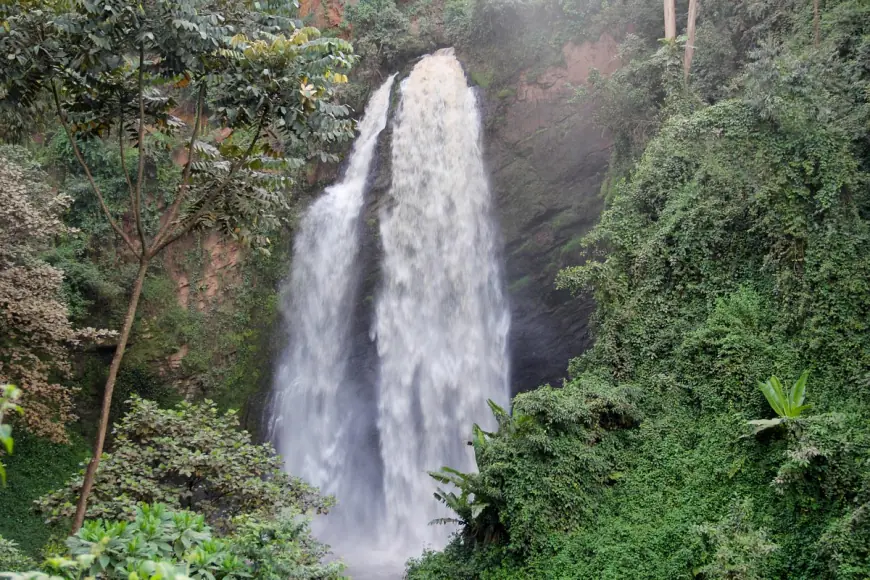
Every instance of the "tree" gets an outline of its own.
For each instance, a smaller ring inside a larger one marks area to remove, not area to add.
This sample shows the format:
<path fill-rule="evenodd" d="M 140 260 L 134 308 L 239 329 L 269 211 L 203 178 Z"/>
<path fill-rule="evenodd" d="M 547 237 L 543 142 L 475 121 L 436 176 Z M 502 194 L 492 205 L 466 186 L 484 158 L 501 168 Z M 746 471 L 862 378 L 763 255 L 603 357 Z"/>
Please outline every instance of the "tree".
<path fill-rule="evenodd" d="M 665 39 L 671 41 L 675 40 L 676 36 L 676 13 L 675 0 L 664 0 L 664 10 L 665 32 Z"/>
<path fill-rule="evenodd" d="M 698 0 L 689 0 L 689 7 L 687 27 L 687 39 L 684 56 L 684 77 L 687 82 L 688 79 L 694 54 L 696 33 L 696 23 L 698 8 Z"/>
<path fill-rule="evenodd" d="M 47 184 L 47 176 L 36 168 L 24 150 L 5 146 L 0 149 L 0 384 L 10 382 L 20 385 L 24 409 L 23 425 L 29 431 L 57 442 L 66 440 L 65 426 L 75 418 L 72 405 L 72 391 L 55 380 L 68 372 L 68 348 L 84 337 L 106 336 L 106 332 L 90 329 L 75 331 L 71 326 L 62 295 L 62 272 L 41 260 L 40 254 L 52 243 L 53 239 L 66 233 L 61 217 L 71 199 L 52 191 Z"/>
<path fill-rule="evenodd" d="M 164 503 L 174 509 L 187 509 L 204 515 L 209 523 L 222 532 L 233 527 L 233 518 L 246 514 L 273 513 L 283 507 L 293 508 L 302 513 L 310 512 L 325 513 L 332 504 L 332 499 L 320 496 L 315 489 L 283 472 L 280 458 L 269 443 L 254 444 L 249 433 L 240 430 L 235 412 L 219 413 L 215 404 L 209 401 L 197 404 L 183 402 L 175 409 L 161 409 L 153 402 L 134 397 L 130 401 L 130 410 L 114 429 L 115 439 L 113 452 L 106 455 L 92 489 L 93 498 L 88 507 L 87 518 L 134 519 L 139 503 Z M 75 516 L 75 499 L 80 494 L 84 473 L 67 482 L 65 487 L 49 494 L 38 501 L 39 509 L 50 523 Z"/>
<path fill-rule="evenodd" d="M 163 250 L 193 230 L 217 230 L 264 251 L 270 242 L 264 232 L 278 223 L 277 210 L 286 207 L 287 171 L 301 166 L 308 157 L 332 158 L 324 149 L 330 144 L 350 137 L 353 129 L 345 107 L 333 103 L 336 85 L 345 81 L 353 59 L 351 45 L 339 39 L 321 38 L 317 28 L 297 28 L 294 22 L 279 15 L 257 12 L 258 4 L 214 2 L 195 0 L 130 3 L 123 0 L 82 0 L 67 4 L 44 0 L 13 8 L 0 31 L 0 51 L 5 63 L 0 75 L 0 94 L 6 107 L 36 107 L 47 98 L 115 235 L 139 265 L 106 383 L 98 431 L 73 522 L 74 533 L 81 526 L 104 446 L 114 385 L 134 320 L 148 266 Z M 129 203 L 123 216 L 113 215 L 81 151 L 79 141 L 95 138 L 116 139 L 120 150 L 118 171 L 128 183 Z M 148 191 L 145 187 L 148 152 L 160 147 L 178 148 L 184 161 L 176 167 L 177 185 L 172 191 Z M 194 115 L 191 128 L 176 116 L 178 98 L 193 100 Z M 214 124 L 231 130 L 215 135 L 205 131 L 207 110 Z M 138 149 L 137 167 L 129 169 L 125 152 L 132 146 Z M 159 215 L 155 220 L 143 219 L 150 211 Z"/>

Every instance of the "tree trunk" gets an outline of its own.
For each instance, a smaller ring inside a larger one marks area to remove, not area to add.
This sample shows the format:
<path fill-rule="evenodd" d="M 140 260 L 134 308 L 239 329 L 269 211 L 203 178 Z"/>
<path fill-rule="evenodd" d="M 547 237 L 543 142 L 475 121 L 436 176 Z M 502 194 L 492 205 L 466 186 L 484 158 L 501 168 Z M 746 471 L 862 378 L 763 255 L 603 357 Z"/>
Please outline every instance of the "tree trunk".
<path fill-rule="evenodd" d="M 687 40 L 684 57 L 684 79 L 688 82 L 695 45 L 695 40 L 696 22 L 698 7 L 698 0 L 690 0 L 689 7 L 687 29 Z"/>
<path fill-rule="evenodd" d="M 817 49 L 820 43 L 820 13 L 819 0 L 813 0 L 813 17 L 814 39 L 814 45 Z"/>
<path fill-rule="evenodd" d="M 665 37 L 666 40 L 675 40 L 676 36 L 676 17 L 675 0 L 664 0 Z"/>
<path fill-rule="evenodd" d="M 142 257 L 118 343 L 111 364 L 104 392 L 98 432 L 93 451 L 93 455 L 87 467 L 72 527 L 71 534 L 76 534 L 84 522 L 88 499 L 93 485 L 102 454 L 110 416 L 110 411 L 114 386 L 136 313 L 145 277 L 149 263 L 149 257 Z"/>

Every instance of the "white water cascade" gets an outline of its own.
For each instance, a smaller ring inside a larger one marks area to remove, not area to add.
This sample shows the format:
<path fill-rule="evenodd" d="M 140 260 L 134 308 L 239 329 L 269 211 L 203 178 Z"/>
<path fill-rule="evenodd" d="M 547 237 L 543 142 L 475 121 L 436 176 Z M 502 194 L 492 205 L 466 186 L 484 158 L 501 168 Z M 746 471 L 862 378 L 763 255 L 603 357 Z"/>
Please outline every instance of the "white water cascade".
<path fill-rule="evenodd" d="M 507 337 L 510 317 L 503 297 L 496 231 L 492 222 L 490 193 L 482 159 L 477 99 L 451 49 L 423 58 L 402 85 L 402 99 L 393 134 L 391 206 L 382 213 L 380 230 L 384 249 L 383 286 L 376 310 L 376 336 L 381 365 L 378 424 L 384 465 L 385 529 L 403 540 L 409 552 L 419 552 L 423 542 L 441 546 L 452 529 L 426 525 L 433 519 L 452 515 L 431 497 L 436 485 L 426 472 L 447 465 L 465 471 L 474 469 L 472 449 L 467 444 L 474 421 L 488 426 L 491 417 L 485 401 L 490 398 L 503 405 L 508 397 Z"/>
<path fill-rule="evenodd" d="M 322 492 L 341 498 L 342 507 L 337 513 L 350 520 L 374 517 L 378 510 L 370 504 L 373 493 L 346 468 L 356 459 L 356 444 L 360 437 L 358 421 L 347 420 L 361 415 L 358 410 L 366 401 L 356 399 L 354 390 L 346 388 L 354 294 L 358 278 L 359 226 L 367 180 L 379 136 L 386 125 L 394 74 L 372 96 L 359 126 L 360 134 L 355 142 L 343 180 L 329 187 L 309 208 L 301 221 L 294 244 L 292 268 L 289 285 L 289 303 L 285 309 L 285 323 L 289 330 L 289 346 L 282 359 L 275 380 L 275 399 L 272 404 L 271 436 L 290 473 L 320 487 Z M 346 513 L 353 509 L 364 513 Z"/>
<path fill-rule="evenodd" d="M 272 430 L 278 450 L 286 459 L 288 471 L 336 495 L 339 505 L 314 531 L 348 562 L 354 578 L 400 579 L 406 558 L 420 554 L 425 547 L 442 548 L 453 529 L 428 523 L 451 514 L 432 497 L 437 485 L 426 473 L 446 465 L 466 471 L 475 469 L 472 448 L 467 445 L 473 423 L 492 427 L 487 398 L 505 405 L 509 397 L 507 343 L 510 316 L 503 294 L 496 230 L 491 215 L 491 199 L 481 151 L 480 121 L 476 97 L 451 49 L 422 58 L 401 85 L 401 101 L 394 123 L 392 139 L 392 185 L 380 212 L 381 275 L 370 336 L 376 342 L 378 374 L 372 393 L 355 386 L 355 369 L 349 368 L 351 324 L 358 285 L 359 232 L 365 185 L 378 134 L 385 124 L 392 78 L 371 98 L 344 180 L 328 189 L 306 214 L 295 244 L 289 316 L 290 345 L 277 375 Z"/>

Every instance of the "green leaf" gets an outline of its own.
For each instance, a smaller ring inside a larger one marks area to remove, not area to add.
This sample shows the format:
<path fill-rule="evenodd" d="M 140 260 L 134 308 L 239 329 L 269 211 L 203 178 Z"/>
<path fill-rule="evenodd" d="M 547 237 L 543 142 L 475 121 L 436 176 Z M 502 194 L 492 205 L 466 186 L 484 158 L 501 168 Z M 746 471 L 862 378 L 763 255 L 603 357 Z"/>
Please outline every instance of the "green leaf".
<path fill-rule="evenodd" d="M 472 518 L 475 519 L 480 516 L 480 514 L 490 505 L 487 503 L 477 503 L 472 506 Z"/>
<path fill-rule="evenodd" d="M 801 406 L 804 402 L 806 390 L 806 385 L 810 371 L 809 370 L 805 370 L 793 387 L 790 394 L 790 404 L 796 408 Z"/>
<path fill-rule="evenodd" d="M 784 397 L 781 388 L 777 390 L 776 385 L 780 383 L 777 378 L 774 376 L 763 383 L 759 382 L 759 388 L 764 395 L 772 409 L 780 416 L 785 416 Z"/>

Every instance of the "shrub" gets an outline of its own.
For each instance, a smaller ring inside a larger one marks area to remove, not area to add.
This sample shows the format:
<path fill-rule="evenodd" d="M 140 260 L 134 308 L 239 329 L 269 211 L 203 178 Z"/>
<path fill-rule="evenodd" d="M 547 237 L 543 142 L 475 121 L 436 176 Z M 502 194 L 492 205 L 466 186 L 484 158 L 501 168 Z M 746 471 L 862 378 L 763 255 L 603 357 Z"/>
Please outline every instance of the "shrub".
<path fill-rule="evenodd" d="M 696 575 L 700 573 L 705 580 L 762 580 L 772 577 L 765 572 L 765 564 L 768 556 L 778 548 L 770 539 L 767 530 L 755 527 L 752 522 L 752 505 L 750 501 L 744 500 L 735 503 L 726 517 L 716 523 L 697 526 L 694 531 L 700 536 L 705 547 L 705 559 L 709 561 L 696 570 Z"/>
<path fill-rule="evenodd" d="M 320 497 L 316 489 L 282 472 L 280 459 L 269 444 L 254 444 L 249 433 L 238 429 L 238 418 L 233 410 L 222 415 L 211 401 L 195 404 L 184 402 L 174 409 L 160 409 L 155 403 L 134 397 L 129 401 L 130 411 L 114 428 L 115 440 L 113 453 L 105 455 L 94 486 L 88 512 L 88 518 L 133 519 L 138 503 L 164 503 L 174 509 L 187 509 L 203 514 L 208 522 L 221 530 L 231 528 L 233 517 L 244 514 L 272 513 L 283 507 L 293 507 L 302 512 L 325 512 L 332 504 L 331 498 Z M 50 523 L 72 516 L 82 480 L 81 474 L 67 482 L 66 486 L 40 499 L 37 506 Z"/>
<path fill-rule="evenodd" d="M 0 537 L 0 571 L 22 572 L 35 567 L 35 562 L 29 557 L 20 551 L 17 544 L 14 542 Z"/>
<path fill-rule="evenodd" d="M 110 580 L 130 580 L 149 578 L 154 576 L 179 575 L 198 580 L 233 580 L 243 578 L 270 580 L 301 578 L 316 580 L 338 579 L 344 567 L 340 562 L 322 563 L 328 549 L 311 537 L 307 520 L 290 510 L 281 511 L 276 518 L 258 519 L 251 516 L 241 516 L 236 534 L 227 538 L 216 538 L 203 515 L 185 511 L 174 511 L 162 504 L 136 506 L 133 521 L 88 520 L 77 534 L 67 539 L 66 550 L 61 556 L 48 558 L 43 567 L 46 573 L 72 579 L 86 577 Z M 16 552 L 13 543 L 0 540 L 0 571 L 17 572 L 34 568 L 33 562 Z M 12 579 L 43 578 L 41 572 L 29 572 L 21 575 L 9 575 Z"/>

